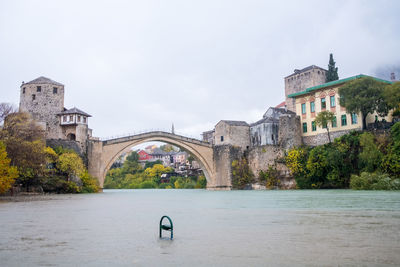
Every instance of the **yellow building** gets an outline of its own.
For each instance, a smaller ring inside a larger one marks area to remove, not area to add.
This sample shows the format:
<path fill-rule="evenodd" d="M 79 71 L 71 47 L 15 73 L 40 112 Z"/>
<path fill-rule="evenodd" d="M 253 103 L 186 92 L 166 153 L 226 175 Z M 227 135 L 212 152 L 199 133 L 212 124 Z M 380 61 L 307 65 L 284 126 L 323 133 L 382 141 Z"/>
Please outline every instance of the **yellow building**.
<path fill-rule="evenodd" d="M 334 81 L 307 88 L 306 90 L 298 92 L 288 95 L 289 98 L 295 99 L 295 105 L 296 113 L 301 119 L 301 124 L 303 140 L 304 144 L 309 145 L 318 145 L 328 142 L 327 129 L 316 126 L 315 119 L 316 115 L 322 111 L 332 111 L 335 115 L 335 119 L 328 125 L 332 141 L 335 138 L 347 133 L 351 130 L 362 129 L 362 119 L 361 114 L 347 114 L 345 108 L 339 105 L 339 88 L 348 82 L 357 79 L 368 76 L 363 74 L 343 79 Z M 366 121 L 367 123 L 372 123 L 376 121 L 384 119 L 389 122 L 393 120 L 392 119 L 390 114 L 384 118 L 379 117 L 377 114 L 368 114 Z M 373 79 L 390 84 L 392 82 L 372 77 Z"/>

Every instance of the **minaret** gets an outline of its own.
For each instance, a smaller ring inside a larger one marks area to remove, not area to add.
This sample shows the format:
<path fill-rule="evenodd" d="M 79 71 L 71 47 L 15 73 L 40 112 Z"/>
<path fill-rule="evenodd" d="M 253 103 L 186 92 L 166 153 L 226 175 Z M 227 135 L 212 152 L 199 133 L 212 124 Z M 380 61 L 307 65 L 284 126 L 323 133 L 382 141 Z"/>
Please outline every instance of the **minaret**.
<path fill-rule="evenodd" d="M 172 129 L 171 130 L 172 134 L 175 134 L 174 128 L 174 124 L 172 122 Z"/>
<path fill-rule="evenodd" d="M 391 74 L 391 81 L 394 82 L 396 81 L 395 73 L 393 71 Z"/>

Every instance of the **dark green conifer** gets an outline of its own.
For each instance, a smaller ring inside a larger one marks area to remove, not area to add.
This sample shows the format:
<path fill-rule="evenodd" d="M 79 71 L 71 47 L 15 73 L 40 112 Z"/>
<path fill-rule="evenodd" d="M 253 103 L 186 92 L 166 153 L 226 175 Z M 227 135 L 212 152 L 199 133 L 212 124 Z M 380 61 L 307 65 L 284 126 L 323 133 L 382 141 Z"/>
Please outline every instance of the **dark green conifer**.
<path fill-rule="evenodd" d="M 333 54 L 330 54 L 330 57 L 328 67 L 328 72 L 326 74 L 326 82 L 334 81 L 339 79 L 338 73 L 338 69 L 339 68 L 335 67 L 335 62 L 333 58 Z"/>

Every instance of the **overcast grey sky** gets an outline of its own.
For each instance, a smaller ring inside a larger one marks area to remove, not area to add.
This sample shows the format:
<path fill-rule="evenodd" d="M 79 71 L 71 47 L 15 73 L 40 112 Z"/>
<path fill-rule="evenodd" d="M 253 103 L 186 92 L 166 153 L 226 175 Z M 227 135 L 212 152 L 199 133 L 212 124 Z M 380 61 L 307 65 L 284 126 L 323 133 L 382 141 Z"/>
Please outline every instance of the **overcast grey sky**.
<path fill-rule="evenodd" d="M 201 132 L 212 128 L 220 119 L 241 120 L 253 122 L 259 119 L 268 107 L 277 105 L 284 100 L 284 77 L 291 74 L 295 68 L 303 68 L 312 64 L 327 68 L 329 53 L 333 53 L 338 66 L 340 79 L 358 74 L 389 76 L 391 70 L 400 70 L 400 1 L 232 1 L 203 1 L 154 1 L 150 0 L 134 1 L 35 1 L 1 0 L 0 5 L 0 82 L 1 102 L 19 103 L 19 87 L 22 81 L 28 82 L 42 75 L 65 84 L 65 107 L 70 108 L 76 106 L 92 115 L 89 124 L 95 136 L 104 137 L 155 128 L 170 129 L 173 122 L 177 132 L 198 137 Z"/>

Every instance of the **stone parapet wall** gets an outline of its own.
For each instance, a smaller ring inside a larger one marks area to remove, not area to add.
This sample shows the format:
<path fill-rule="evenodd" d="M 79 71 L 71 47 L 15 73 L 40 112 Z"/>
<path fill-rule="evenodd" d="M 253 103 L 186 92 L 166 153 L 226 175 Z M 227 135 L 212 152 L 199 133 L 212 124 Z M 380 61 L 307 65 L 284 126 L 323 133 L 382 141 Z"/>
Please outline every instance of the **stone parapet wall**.
<path fill-rule="evenodd" d="M 311 136 L 306 136 L 302 137 L 304 145 L 311 146 L 315 146 L 322 145 L 328 143 L 329 143 L 328 133 L 327 132 L 325 133 L 318 134 Z M 361 128 L 356 129 L 348 130 L 336 131 L 330 132 L 330 137 L 332 142 L 337 138 L 349 133 L 351 131 L 357 130 L 361 130 Z"/>

